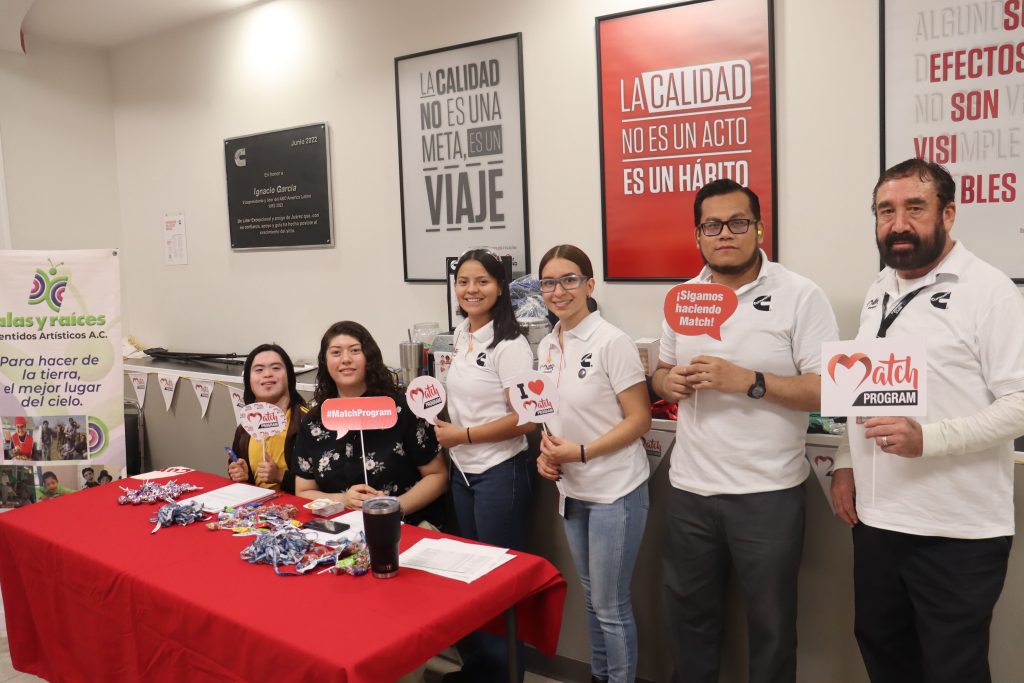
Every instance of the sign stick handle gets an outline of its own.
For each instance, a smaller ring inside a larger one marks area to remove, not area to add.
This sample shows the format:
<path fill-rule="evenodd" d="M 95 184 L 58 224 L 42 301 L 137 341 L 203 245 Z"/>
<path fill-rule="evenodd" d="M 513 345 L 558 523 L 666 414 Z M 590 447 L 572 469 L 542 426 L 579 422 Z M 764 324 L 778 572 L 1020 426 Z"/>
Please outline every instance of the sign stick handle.
<path fill-rule="evenodd" d="M 697 417 L 698 399 L 700 392 L 694 389 L 693 395 L 692 416 L 692 423 L 695 427 L 697 423 Z M 698 350 L 697 356 L 703 355 L 702 351 Z"/>
<path fill-rule="evenodd" d="M 266 438 L 260 440 L 262 452 L 263 460 L 265 462 L 269 462 L 269 460 L 266 445 Z"/>
<path fill-rule="evenodd" d="M 875 504 L 876 475 L 876 466 L 879 455 L 877 441 L 872 440 L 873 447 L 872 450 L 872 475 L 871 498 L 871 503 L 873 507 Z"/>
<path fill-rule="evenodd" d="M 449 451 L 449 455 L 458 470 L 462 476 L 467 487 L 467 489 L 471 487 L 467 477 L 462 467 L 454 453 L 450 448 Z"/>
<path fill-rule="evenodd" d="M 359 430 L 360 435 L 361 451 L 361 456 L 364 473 L 364 483 L 369 487 L 368 478 L 368 472 L 366 463 L 365 452 L 365 444 L 363 434 L 363 430 Z"/>

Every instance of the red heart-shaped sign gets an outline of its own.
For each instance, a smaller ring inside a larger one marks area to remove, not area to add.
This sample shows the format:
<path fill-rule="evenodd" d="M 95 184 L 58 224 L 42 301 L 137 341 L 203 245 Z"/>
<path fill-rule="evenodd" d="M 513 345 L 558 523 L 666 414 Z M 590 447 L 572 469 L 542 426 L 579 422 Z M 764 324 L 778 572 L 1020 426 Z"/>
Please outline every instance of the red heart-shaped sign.
<path fill-rule="evenodd" d="M 417 388 L 413 388 L 408 391 L 408 395 L 410 399 L 416 396 L 418 400 L 422 403 L 423 399 L 423 393 L 422 389 Z"/>
<path fill-rule="evenodd" d="M 825 456 L 819 455 L 814 458 L 815 465 L 826 464 L 830 470 L 834 464 L 834 459 L 830 456 Z"/>
<path fill-rule="evenodd" d="M 864 375 L 856 386 L 858 387 L 867 379 L 871 372 L 872 365 L 868 356 L 862 353 L 855 353 L 849 356 L 841 353 L 832 357 L 828 364 L 828 372 L 831 379 L 835 382 L 835 369 L 836 365 L 841 365 L 850 370 L 855 364 L 860 363 L 864 365 Z"/>
<path fill-rule="evenodd" d="M 531 392 L 537 395 L 541 395 L 544 388 L 544 382 L 539 379 L 532 381 L 530 381 L 527 385 Z"/>
<path fill-rule="evenodd" d="M 522 403 L 524 409 L 528 409 L 537 407 L 537 402 L 533 400 L 527 400 Z"/>

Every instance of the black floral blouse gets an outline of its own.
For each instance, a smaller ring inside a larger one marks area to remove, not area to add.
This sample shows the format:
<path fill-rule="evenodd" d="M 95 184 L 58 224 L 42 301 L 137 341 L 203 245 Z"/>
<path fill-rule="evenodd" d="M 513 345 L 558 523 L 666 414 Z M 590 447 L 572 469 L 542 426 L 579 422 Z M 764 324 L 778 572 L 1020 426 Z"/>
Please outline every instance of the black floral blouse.
<path fill-rule="evenodd" d="M 408 407 L 404 395 L 395 399 L 398 411 L 398 420 L 394 426 L 385 430 L 366 430 L 362 434 L 366 450 L 366 460 L 370 486 L 397 497 L 412 488 L 421 478 L 418 467 L 428 465 L 441 451 L 432 428 L 424 421 L 416 417 Z M 296 476 L 316 481 L 318 490 L 327 493 L 339 493 L 356 484 L 364 483 L 360 433 L 354 430 L 337 440 L 336 433 L 325 428 L 322 423 L 319 410 L 314 409 L 303 419 L 295 445 Z M 437 527 L 442 527 L 444 506 L 443 496 L 421 510 L 407 515 L 405 522 L 415 524 L 426 520 Z"/>

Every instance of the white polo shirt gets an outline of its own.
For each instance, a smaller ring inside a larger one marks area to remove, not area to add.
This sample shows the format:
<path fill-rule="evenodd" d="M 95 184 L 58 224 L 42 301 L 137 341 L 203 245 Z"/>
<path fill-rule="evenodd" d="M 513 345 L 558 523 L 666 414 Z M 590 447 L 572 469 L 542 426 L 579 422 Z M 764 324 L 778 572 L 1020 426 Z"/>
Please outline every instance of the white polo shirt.
<path fill-rule="evenodd" d="M 502 340 L 493 349 L 488 348 L 493 339 L 493 320 L 473 333 L 469 333 L 469 321 L 465 320 L 455 329 L 453 359 L 446 378 L 446 387 L 449 411 L 453 423 L 462 427 L 476 427 L 504 417 L 512 412 L 505 399 L 505 389 L 509 388 L 520 375 L 533 369 L 532 351 L 525 336 L 521 335 L 512 340 Z M 453 447 L 452 451 L 466 473 L 480 474 L 527 448 L 526 436 L 519 436 L 498 442 L 465 444 Z"/>
<path fill-rule="evenodd" d="M 564 335 L 564 353 L 558 342 L 560 323 L 538 345 L 538 371 L 552 377 L 557 387 L 557 413 L 548 425 L 552 434 L 586 445 L 609 431 L 623 420 L 624 414 L 617 398 L 619 393 L 646 380 L 637 349 L 627 335 L 594 312 Z M 626 447 L 584 463 L 577 462 L 562 464 L 562 491 L 569 497 L 590 502 L 608 504 L 631 492 L 648 479 L 649 465 L 642 441 L 638 439 Z"/>
<path fill-rule="evenodd" d="M 679 403 L 676 443 L 672 451 L 669 478 L 674 487 L 700 495 L 743 494 L 781 490 L 799 485 L 808 476 L 809 467 L 804 454 L 809 413 L 789 409 L 765 399 L 752 399 L 744 393 L 725 393 L 713 390 L 702 390 Z M 663 322 L 660 360 L 671 365 L 687 365 L 697 355 L 715 355 L 747 369 L 782 376 L 819 373 L 822 342 L 838 340 L 838 330 L 830 304 L 821 289 L 810 280 L 768 260 L 762 250 L 762 264 L 756 279 L 737 290 L 738 308 L 721 328 L 721 342 L 706 335 L 688 336 L 675 333 Z M 711 282 L 711 270 L 705 266 L 694 282 Z"/>
<path fill-rule="evenodd" d="M 899 314 L 887 331 L 887 338 L 911 335 L 927 343 L 928 415 L 914 418 L 923 424 L 976 413 L 1007 394 L 1024 391 L 1024 299 L 1007 275 L 979 259 L 959 241 L 942 262 L 918 283 L 925 287 Z M 858 494 L 857 513 L 868 526 L 917 535 L 972 539 L 1012 535 L 1014 530 L 1012 441 L 983 450 L 952 456 L 905 458 L 879 452 L 872 470 L 873 444 L 864 438 L 864 427 L 851 423 L 848 428 Z M 889 293 L 888 311 L 900 300 L 895 270 L 886 267 L 870 287 L 861 314 L 858 338 L 875 338 L 882 316 L 884 294 Z"/>

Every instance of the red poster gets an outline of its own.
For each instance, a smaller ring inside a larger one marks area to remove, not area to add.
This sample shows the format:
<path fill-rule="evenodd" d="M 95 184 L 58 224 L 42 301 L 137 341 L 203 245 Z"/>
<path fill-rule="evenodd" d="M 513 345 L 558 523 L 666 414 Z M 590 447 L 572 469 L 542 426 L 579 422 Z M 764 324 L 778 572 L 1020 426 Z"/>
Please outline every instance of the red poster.
<path fill-rule="evenodd" d="M 598 18 L 599 92 L 601 121 L 605 272 L 607 280 L 676 280 L 695 276 L 704 265 L 695 240 L 693 202 L 696 192 L 706 183 L 725 176 L 751 188 L 760 198 L 765 231 L 763 247 L 770 258 L 775 259 L 774 144 L 771 55 L 771 0 L 701 0 L 668 7 Z"/>

